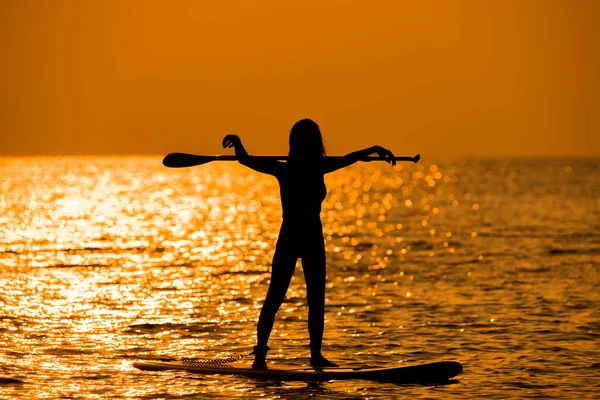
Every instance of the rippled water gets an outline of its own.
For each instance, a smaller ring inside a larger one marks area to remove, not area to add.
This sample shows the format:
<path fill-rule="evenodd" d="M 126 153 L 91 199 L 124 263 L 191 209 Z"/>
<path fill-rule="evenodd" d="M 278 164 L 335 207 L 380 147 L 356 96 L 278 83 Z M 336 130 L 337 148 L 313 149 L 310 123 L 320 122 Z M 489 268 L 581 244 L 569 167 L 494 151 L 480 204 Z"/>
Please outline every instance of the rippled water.
<path fill-rule="evenodd" d="M 255 325 L 268 285 L 270 264 L 281 218 L 277 182 L 232 162 L 172 171 L 161 166 L 159 157 L 70 158 L 0 158 L 0 397 L 96 397 L 163 398 L 185 396 L 192 398 L 390 398 L 595 398 L 600 388 L 600 164 L 598 160 L 505 160 L 501 159 L 427 160 L 415 165 L 360 164 L 326 177 L 329 193 L 321 213 L 327 240 L 328 276 L 324 353 L 339 364 L 384 366 L 457 359 L 466 367 L 455 384 L 444 386 L 402 386 L 363 381 L 311 383 L 263 382 L 235 377 L 203 377 L 177 372 L 149 373 L 131 368 L 132 361 L 167 356 L 224 356 L 247 353 L 255 343 Z M 305 288 L 299 264 L 271 339 L 271 362 L 306 364 L 309 356 Z"/>

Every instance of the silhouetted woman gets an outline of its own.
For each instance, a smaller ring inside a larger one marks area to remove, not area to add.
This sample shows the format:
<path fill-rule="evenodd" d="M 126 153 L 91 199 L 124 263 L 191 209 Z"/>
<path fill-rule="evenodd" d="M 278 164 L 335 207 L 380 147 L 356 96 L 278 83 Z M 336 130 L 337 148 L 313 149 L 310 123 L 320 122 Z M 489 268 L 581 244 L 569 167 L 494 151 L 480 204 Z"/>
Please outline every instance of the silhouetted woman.
<path fill-rule="evenodd" d="M 240 163 L 254 170 L 274 176 L 279 182 L 282 205 L 283 219 L 272 264 L 271 280 L 265 301 L 261 310 L 257 328 L 257 344 L 254 348 L 255 359 L 252 368 L 266 368 L 266 354 L 269 349 L 267 345 L 277 312 L 284 300 L 291 279 L 294 272 L 297 259 L 301 258 L 307 288 L 308 314 L 308 325 L 310 338 L 311 356 L 310 365 L 316 367 L 337 366 L 321 355 L 321 350 L 324 326 L 324 315 L 326 264 L 324 240 L 320 218 L 321 204 L 326 197 L 325 174 L 353 164 L 368 155 L 375 153 L 395 165 L 394 156 L 389 150 L 377 146 L 351 153 L 337 159 L 326 158 L 321 132 L 317 124 L 308 118 L 297 122 L 291 130 L 289 140 L 290 147 L 288 162 L 256 159 L 248 154 L 237 135 L 227 135 L 223 140 L 223 147 L 228 148 L 233 147 Z"/>

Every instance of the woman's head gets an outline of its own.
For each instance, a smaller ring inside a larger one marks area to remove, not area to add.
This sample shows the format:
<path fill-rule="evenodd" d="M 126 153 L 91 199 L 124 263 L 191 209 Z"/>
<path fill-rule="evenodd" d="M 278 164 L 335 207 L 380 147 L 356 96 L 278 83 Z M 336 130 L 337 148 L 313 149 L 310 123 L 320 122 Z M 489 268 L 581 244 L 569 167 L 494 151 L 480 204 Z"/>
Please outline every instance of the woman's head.
<path fill-rule="evenodd" d="M 299 159 L 318 159 L 324 157 L 326 154 L 321 133 L 318 125 L 313 121 L 307 118 L 299 121 L 292 127 L 289 140 L 290 149 L 289 154 L 290 158 Z"/>

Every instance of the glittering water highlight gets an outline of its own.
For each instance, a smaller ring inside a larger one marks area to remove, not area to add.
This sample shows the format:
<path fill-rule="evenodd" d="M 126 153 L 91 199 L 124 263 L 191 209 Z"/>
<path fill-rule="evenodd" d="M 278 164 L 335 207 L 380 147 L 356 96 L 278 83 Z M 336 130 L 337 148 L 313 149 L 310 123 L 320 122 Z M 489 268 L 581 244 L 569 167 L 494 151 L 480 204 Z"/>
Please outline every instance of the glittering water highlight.
<path fill-rule="evenodd" d="M 217 163 L 181 170 L 165 169 L 156 157 L 0 158 L 0 397 L 77 398 L 111 397 L 153 398 L 186 396 L 204 398 L 387 398 L 391 397 L 508 398 L 592 398 L 599 389 L 600 347 L 600 164 L 598 160 L 504 159 L 423 160 L 416 165 L 359 164 L 325 177 L 329 192 L 321 215 L 327 242 L 328 274 L 324 354 L 340 364 L 382 366 L 457 359 L 466 367 L 457 384 L 437 387 L 405 386 L 362 381 L 303 384 L 287 382 L 261 382 L 235 377 L 203 377 L 172 372 L 148 373 L 131 368 L 133 360 L 172 356 L 224 357 L 248 352 L 255 343 L 255 325 L 268 285 L 270 263 L 281 220 L 277 181 L 233 163 Z M 271 362 L 307 364 L 309 356 L 305 290 L 300 262 L 270 338 Z"/>

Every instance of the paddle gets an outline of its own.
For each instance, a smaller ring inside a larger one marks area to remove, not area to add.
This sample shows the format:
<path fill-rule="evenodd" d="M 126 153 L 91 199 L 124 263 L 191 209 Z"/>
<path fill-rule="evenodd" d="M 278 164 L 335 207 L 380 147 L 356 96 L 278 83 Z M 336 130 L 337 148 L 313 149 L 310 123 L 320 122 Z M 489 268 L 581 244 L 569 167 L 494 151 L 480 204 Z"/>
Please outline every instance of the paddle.
<path fill-rule="evenodd" d="M 200 165 L 214 161 L 237 161 L 237 157 L 233 155 L 206 156 L 183 153 L 171 153 L 163 158 L 163 165 L 172 168 L 182 168 Z M 256 159 L 267 160 L 287 160 L 289 156 L 251 156 Z M 417 163 L 420 159 L 420 154 L 413 157 L 394 157 L 395 161 L 407 161 Z M 376 156 L 368 156 L 361 159 L 361 161 L 367 162 L 374 161 L 385 161 L 384 158 Z M 330 159 L 343 158 L 343 156 L 326 156 Z"/>

